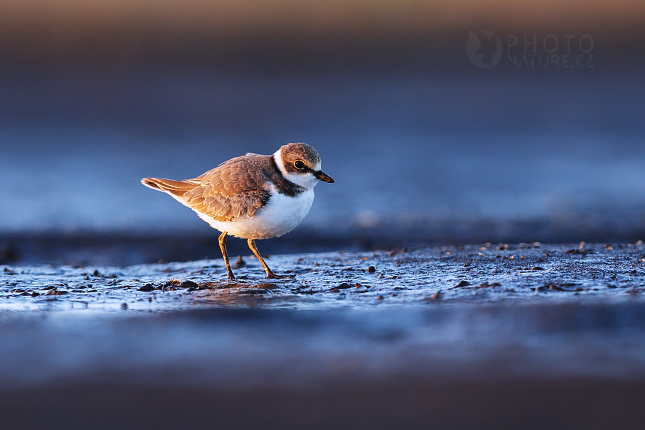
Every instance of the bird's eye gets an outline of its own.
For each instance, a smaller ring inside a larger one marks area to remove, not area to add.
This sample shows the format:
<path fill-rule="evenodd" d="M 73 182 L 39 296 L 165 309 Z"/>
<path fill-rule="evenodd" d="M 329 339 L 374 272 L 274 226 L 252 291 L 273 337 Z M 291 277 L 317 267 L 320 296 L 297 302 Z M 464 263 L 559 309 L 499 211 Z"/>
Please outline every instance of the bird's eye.
<path fill-rule="evenodd" d="M 298 160 L 294 162 L 294 167 L 299 170 L 303 169 L 305 166 L 304 162 L 300 160 Z"/>

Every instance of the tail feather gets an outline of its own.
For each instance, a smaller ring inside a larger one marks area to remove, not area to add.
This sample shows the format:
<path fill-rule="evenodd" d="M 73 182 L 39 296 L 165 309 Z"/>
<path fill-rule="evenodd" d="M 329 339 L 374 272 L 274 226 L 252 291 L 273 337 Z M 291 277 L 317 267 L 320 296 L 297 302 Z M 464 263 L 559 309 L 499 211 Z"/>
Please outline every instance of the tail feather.
<path fill-rule="evenodd" d="M 143 178 L 141 181 L 143 185 L 144 185 L 150 188 L 165 192 L 173 196 L 178 197 L 183 197 L 184 193 L 193 189 L 197 184 L 191 182 L 157 178 Z"/>

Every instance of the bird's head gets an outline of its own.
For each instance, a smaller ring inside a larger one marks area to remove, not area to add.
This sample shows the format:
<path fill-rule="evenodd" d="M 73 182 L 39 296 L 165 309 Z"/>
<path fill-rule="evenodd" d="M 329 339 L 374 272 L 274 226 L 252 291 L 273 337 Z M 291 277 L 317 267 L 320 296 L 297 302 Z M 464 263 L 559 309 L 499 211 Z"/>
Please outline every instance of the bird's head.
<path fill-rule="evenodd" d="M 333 184 L 334 180 L 329 176 L 321 171 L 321 158 L 317 151 L 312 147 L 304 143 L 290 143 L 281 147 L 274 155 L 278 167 L 286 179 L 294 183 L 307 189 L 313 188 L 319 180 Z"/>

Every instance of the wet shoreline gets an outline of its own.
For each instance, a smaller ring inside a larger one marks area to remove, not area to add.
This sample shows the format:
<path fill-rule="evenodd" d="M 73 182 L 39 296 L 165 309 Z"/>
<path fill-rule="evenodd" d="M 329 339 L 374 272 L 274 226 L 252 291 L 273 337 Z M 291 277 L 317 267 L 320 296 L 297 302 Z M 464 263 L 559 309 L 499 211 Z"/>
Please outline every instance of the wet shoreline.
<path fill-rule="evenodd" d="M 641 406 L 645 396 L 645 246 L 641 242 L 617 244 L 490 244 L 276 255 L 266 258 L 275 272 L 291 275 L 293 279 L 267 280 L 258 261 L 245 255 L 234 270 L 238 280 L 229 282 L 221 259 L 122 266 L 0 265 L 0 409 L 9 415 L 2 428 L 40 427 L 57 419 L 69 428 L 105 428 L 124 427 L 177 428 L 215 420 L 220 428 L 261 427 L 268 428 L 391 428 L 395 425 L 414 428 L 474 428 L 497 421 L 505 423 L 495 428 L 542 428 L 567 424 L 566 428 L 638 428 L 644 417 Z"/>
<path fill-rule="evenodd" d="M 93 312 L 102 312 L 118 305 L 129 310 L 169 311 L 216 306 L 250 307 L 260 300 L 260 307 L 302 309 L 312 306 L 320 308 L 353 307 L 368 309 L 379 304 L 418 305 L 430 301 L 449 303 L 492 303 L 506 300 L 521 303 L 543 302 L 562 303 L 610 303 L 640 299 L 645 289 L 645 248 L 640 241 L 633 244 L 500 244 L 407 248 L 386 250 L 269 255 L 266 260 L 275 272 L 292 276 L 283 280 L 267 280 L 255 256 L 241 255 L 233 262 L 237 281 L 228 281 L 221 258 L 191 261 L 122 266 L 76 266 L 62 265 L 2 266 L 1 305 L 5 310 L 23 307 L 28 310 L 67 310 L 68 303 L 82 303 Z"/>

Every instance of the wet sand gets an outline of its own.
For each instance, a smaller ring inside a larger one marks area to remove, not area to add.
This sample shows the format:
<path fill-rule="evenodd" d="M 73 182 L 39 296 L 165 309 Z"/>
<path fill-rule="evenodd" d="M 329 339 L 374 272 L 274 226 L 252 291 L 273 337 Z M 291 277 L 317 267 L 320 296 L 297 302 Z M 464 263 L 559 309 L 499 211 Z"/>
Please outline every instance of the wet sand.
<path fill-rule="evenodd" d="M 0 266 L 0 402 L 4 428 L 44 428 L 56 423 L 67 428 L 176 428 L 212 426 L 222 428 L 640 428 L 645 412 L 641 407 L 645 398 L 645 245 L 639 244 L 492 244 L 360 252 L 338 252 L 268 256 L 267 262 L 276 272 L 292 275 L 293 279 L 267 281 L 258 262 L 246 255 L 234 270 L 239 279 L 229 282 L 220 259 L 132 266 Z"/>
<path fill-rule="evenodd" d="M 448 305 L 517 302 L 521 304 L 560 303 L 609 303 L 640 300 L 644 288 L 645 264 L 645 248 L 640 241 L 634 244 L 575 244 L 547 245 L 538 244 L 491 244 L 368 251 L 364 252 L 334 252 L 267 256 L 266 260 L 276 273 L 288 275 L 290 279 L 267 280 L 259 263 L 253 256 L 230 255 L 237 280 L 229 282 L 222 258 L 193 261 L 135 265 L 122 267 L 50 265 L 22 266 L 1 266 L 0 309 L 18 311 L 71 311 L 93 313 L 124 309 L 130 312 L 168 312 L 210 307 L 281 308 L 294 310 L 336 308 L 372 309 L 390 306 L 423 306 L 433 302 Z"/>

